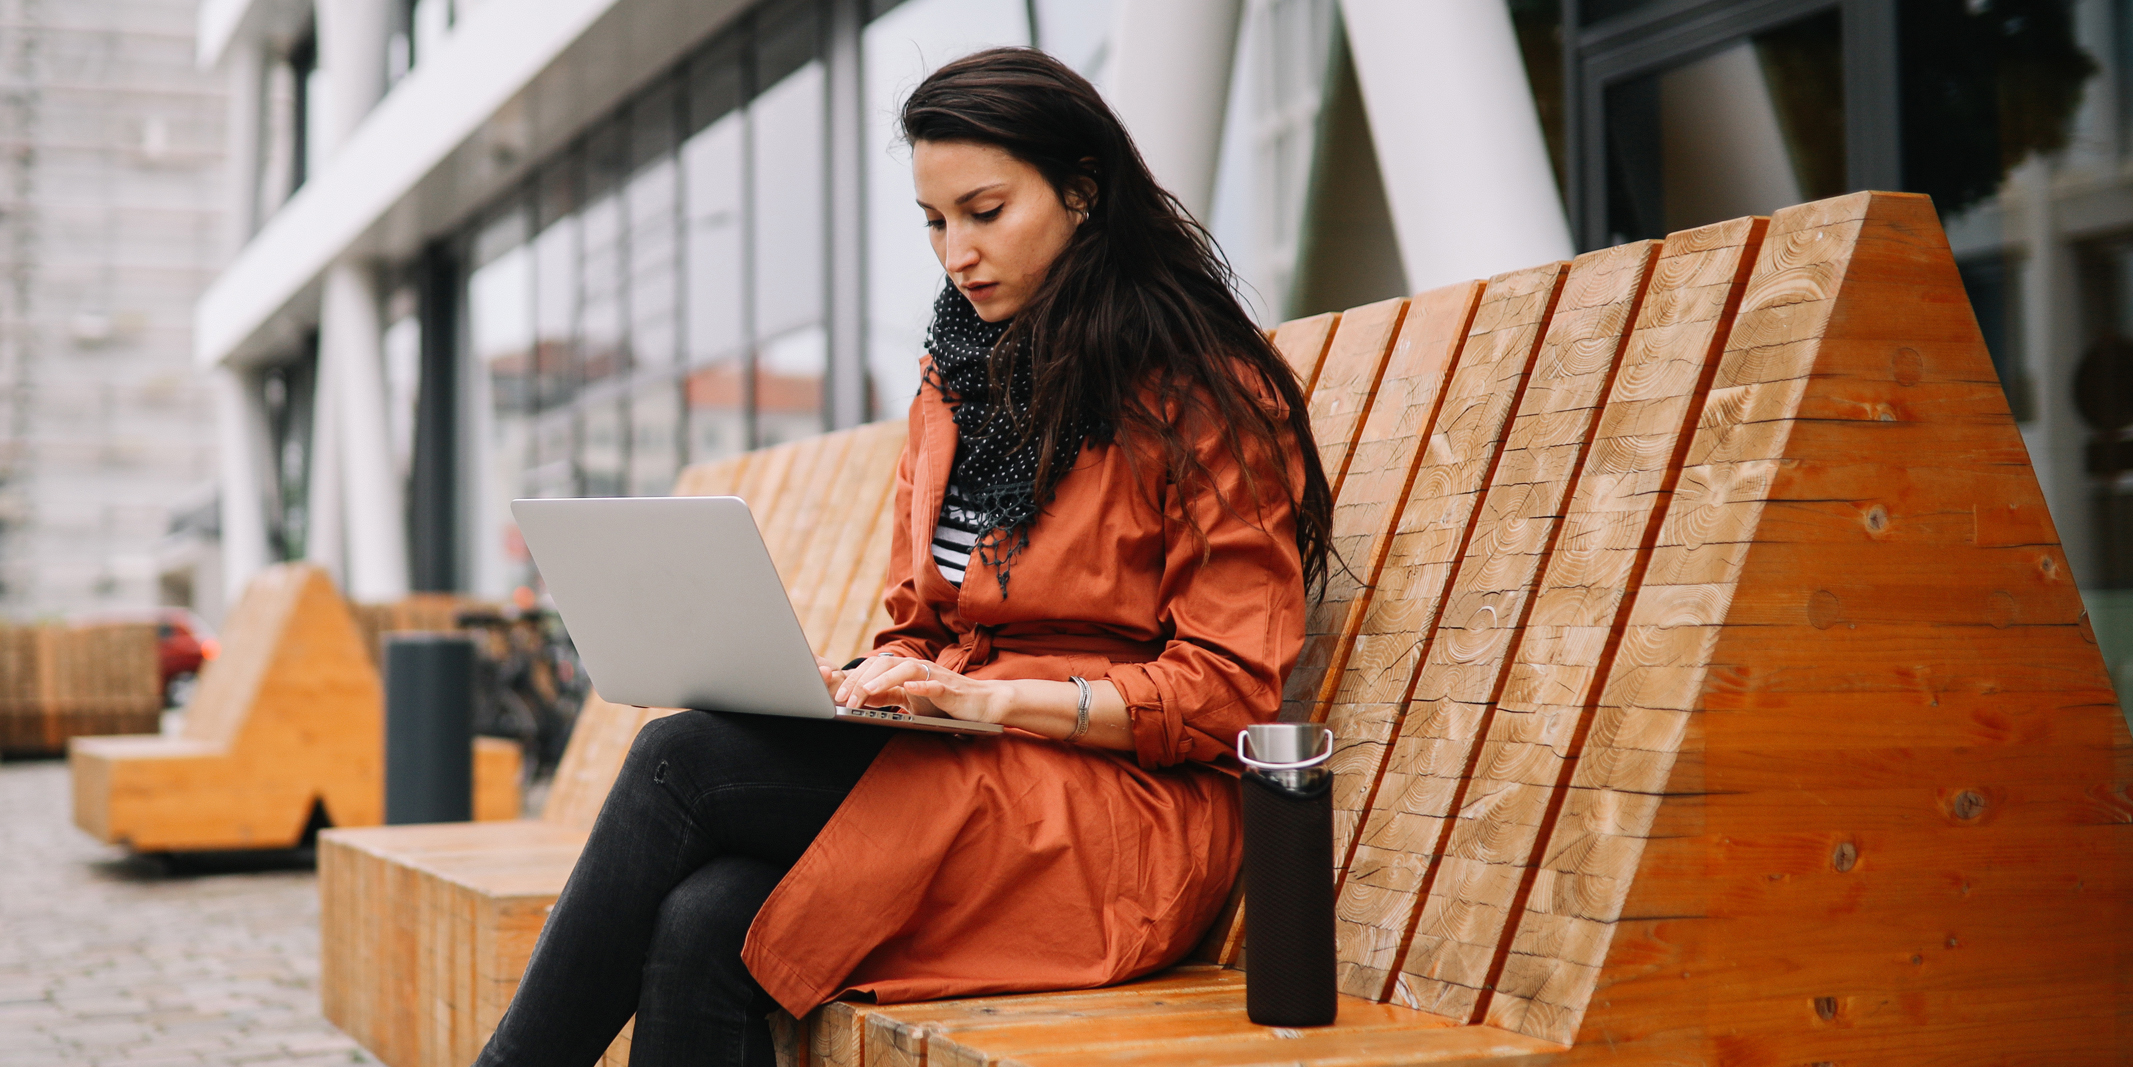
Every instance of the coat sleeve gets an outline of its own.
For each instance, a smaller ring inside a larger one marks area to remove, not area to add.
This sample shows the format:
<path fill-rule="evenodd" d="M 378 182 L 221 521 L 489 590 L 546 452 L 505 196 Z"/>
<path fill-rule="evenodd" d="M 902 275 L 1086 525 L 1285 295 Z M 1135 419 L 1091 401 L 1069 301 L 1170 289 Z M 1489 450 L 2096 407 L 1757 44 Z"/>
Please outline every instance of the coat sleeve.
<path fill-rule="evenodd" d="M 1126 701 L 1139 763 L 1148 769 L 1189 761 L 1211 762 L 1233 751 L 1238 732 L 1251 723 L 1272 721 L 1279 714 L 1283 684 L 1302 650 L 1306 608 L 1302 566 L 1295 536 L 1295 514 L 1273 461 L 1254 463 L 1251 479 L 1216 434 L 1199 435 L 1199 459 L 1211 476 L 1213 492 L 1203 491 L 1185 500 L 1175 486 L 1165 488 L 1165 561 L 1159 596 L 1159 619 L 1169 637 L 1161 655 L 1149 662 L 1115 664 L 1107 673 Z M 1183 516 L 1188 506 L 1207 540 L 1200 542 Z M 1290 462 L 1290 485 L 1301 484 L 1301 463 Z"/>
<path fill-rule="evenodd" d="M 932 607 L 917 593 L 911 522 L 916 455 L 924 439 L 919 399 L 913 402 L 906 444 L 897 466 L 892 522 L 892 543 L 883 596 L 891 622 L 874 637 L 874 652 L 933 660 L 954 638 Z"/>

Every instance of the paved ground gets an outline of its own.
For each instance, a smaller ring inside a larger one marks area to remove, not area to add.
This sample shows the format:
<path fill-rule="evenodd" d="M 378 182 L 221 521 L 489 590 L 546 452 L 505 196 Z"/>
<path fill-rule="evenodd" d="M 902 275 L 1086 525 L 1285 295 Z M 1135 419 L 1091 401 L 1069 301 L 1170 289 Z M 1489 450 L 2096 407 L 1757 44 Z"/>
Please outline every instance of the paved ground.
<path fill-rule="evenodd" d="M 98 844 L 71 826 L 67 779 L 63 761 L 0 763 L 0 1066 L 78 1065 L 141 1067 L 342 1065 L 376 1063 L 320 1016 L 317 997 L 318 956 L 316 880 L 303 857 L 195 863 L 176 869 Z"/>

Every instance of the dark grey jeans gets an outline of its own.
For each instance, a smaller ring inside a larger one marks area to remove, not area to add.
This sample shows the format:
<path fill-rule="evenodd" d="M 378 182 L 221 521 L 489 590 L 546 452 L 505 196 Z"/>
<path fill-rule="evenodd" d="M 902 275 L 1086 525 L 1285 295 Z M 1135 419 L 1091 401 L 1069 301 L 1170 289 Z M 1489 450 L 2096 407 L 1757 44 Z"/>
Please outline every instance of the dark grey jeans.
<path fill-rule="evenodd" d="M 769 1067 L 774 1061 L 766 1019 L 774 1005 L 741 963 L 740 952 L 749 924 L 778 881 L 815 838 L 893 733 L 887 729 L 845 723 L 691 711 L 655 720 L 639 733 L 540 938 L 513 1001 L 477 1062 L 482 1067 L 587 1067 L 595 1062 L 634 1012 L 631 1067 L 701 1064 L 719 1067 Z"/>

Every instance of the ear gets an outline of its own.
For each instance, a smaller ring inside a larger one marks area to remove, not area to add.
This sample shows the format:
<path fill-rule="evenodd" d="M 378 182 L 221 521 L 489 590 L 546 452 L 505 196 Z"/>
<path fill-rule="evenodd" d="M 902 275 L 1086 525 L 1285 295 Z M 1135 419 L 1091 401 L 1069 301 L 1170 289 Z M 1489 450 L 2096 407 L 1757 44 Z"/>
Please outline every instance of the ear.
<path fill-rule="evenodd" d="M 1093 210 L 1097 195 L 1097 182 L 1090 176 L 1076 176 L 1067 182 L 1061 197 L 1063 204 L 1071 211 L 1080 216 L 1085 221 Z"/>

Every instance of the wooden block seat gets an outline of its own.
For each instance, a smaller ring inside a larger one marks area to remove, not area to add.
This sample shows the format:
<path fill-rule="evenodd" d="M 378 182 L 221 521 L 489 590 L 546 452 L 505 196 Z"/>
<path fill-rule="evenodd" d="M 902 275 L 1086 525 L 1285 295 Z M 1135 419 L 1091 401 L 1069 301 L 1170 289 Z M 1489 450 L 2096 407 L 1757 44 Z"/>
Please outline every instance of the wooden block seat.
<path fill-rule="evenodd" d="M 1313 1031 L 1254 1027 L 1243 1016 L 1242 901 L 1211 931 L 1194 963 L 1117 988 L 899 1005 L 832 1004 L 780 1027 L 787 1061 L 842 1067 L 1508 1064 L 2123 1063 L 2133 1037 L 2125 932 L 2133 927 L 2133 748 L 2070 573 L 1929 200 L 1864 192 L 1284 325 L 1273 338 L 1307 383 L 1324 466 L 1337 489 L 1332 535 L 1342 560 L 1313 609 L 1283 714 L 1334 730 L 1340 1022 Z M 380 1055 L 392 1067 L 444 1062 Z"/>
<path fill-rule="evenodd" d="M 317 823 L 340 826 L 375 825 L 383 819 L 383 707 L 379 679 L 346 607 L 323 570 L 302 563 L 270 567 L 255 578 L 227 621 L 221 655 L 204 668 L 181 733 L 74 738 L 68 748 L 75 823 L 95 838 L 146 852 L 284 848 L 296 846 Z M 520 767 L 517 746 L 484 737 L 473 748 L 476 818 L 507 818 L 517 815 Z"/>
<path fill-rule="evenodd" d="M 670 711 L 618 706 L 595 697 L 587 699 L 540 818 L 479 826 L 401 826 L 331 831 L 321 836 L 322 1002 L 326 1016 L 387 1064 L 461 1065 L 472 1060 L 509 1003 L 537 936 L 635 736 L 643 724 Z M 892 475 L 904 441 L 902 423 L 881 423 L 690 468 L 677 480 L 676 495 L 738 495 L 748 500 L 817 653 L 840 660 L 862 653 L 881 624 L 879 601 L 887 563 Z M 609 1055 L 626 1063 L 626 1036 Z"/>
<path fill-rule="evenodd" d="M 64 753 L 69 739 L 79 736 L 135 734 L 158 730 L 163 706 L 157 624 L 150 622 L 108 622 L 77 625 L 0 626 L 0 756 L 40 756 Z"/>

